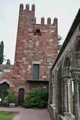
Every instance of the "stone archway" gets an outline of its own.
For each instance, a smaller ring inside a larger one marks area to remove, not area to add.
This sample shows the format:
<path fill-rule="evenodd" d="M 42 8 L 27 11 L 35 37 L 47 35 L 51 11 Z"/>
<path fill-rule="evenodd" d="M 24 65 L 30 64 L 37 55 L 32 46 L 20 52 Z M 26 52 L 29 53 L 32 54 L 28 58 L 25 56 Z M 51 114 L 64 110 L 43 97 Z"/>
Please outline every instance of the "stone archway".
<path fill-rule="evenodd" d="M 73 94 L 72 85 L 73 83 L 71 77 L 71 71 L 70 73 L 71 66 L 70 59 L 67 57 L 65 57 L 63 71 L 63 79 L 64 85 L 63 83 L 64 93 L 64 99 L 63 97 L 64 103 L 64 112 L 73 113 Z"/>
<path fill-rule="evenodd" d="M 76 45 L 75 45 L 75 49 L 74 50 L 76 50 L 74 52 L 75 59 L 73 60 L 75 62 L 75 66 L 73 66 L 71 72 L 72 73 L 72 77 L 73 77 L 73 83 L 74 83 L 74 114 L 75 114 L 75 119 L 80 120 L 80 37 L 78 37 Z M 75 60 L 75 61 L 74 60 Z"/>
<path fill-rule="evenodd" d="M 79 40 L 76 46 L 75 52 L 76 54 L 75 53 L 76 63 L 76 67 L 80 67 L 80 40 Z"/>
<path fill-rule="evenodd" d="M 56 85 L 55 88 L 56 93 L 55 98 L 55 103 L 56 109 L 59 114 L 62 114 L 62 67 L 60 66 L 57 72 L 57 79 L 55 85 Z"/>
<path fill-rule="evenodd" d="M 64 71 L 63 69 L 64 72 L 64 76 L 69 76 L 70 74 L 70 61 L 68 57 L 66 57 L 64 63 L 64 69 L 63 67 Z"/>
<path fill-rule="evenodd" d="M 0 84 L 0 98 L 3 100 L 8 94 L 9 88 L 9 84 L 6 82 L 4 82 Z"/>
<path fill-rule="evenodd" d="M 77 66 L 75 66 L 80 68 L 80 40 L 79 40 L 77 45 L 76 54 L 76 62 Z M 78 81 L 79 91 L 79 106 L 80 104 L 80 81 Z M 79 74 L 79 78 L 80 80 L 80 76 Z"/>

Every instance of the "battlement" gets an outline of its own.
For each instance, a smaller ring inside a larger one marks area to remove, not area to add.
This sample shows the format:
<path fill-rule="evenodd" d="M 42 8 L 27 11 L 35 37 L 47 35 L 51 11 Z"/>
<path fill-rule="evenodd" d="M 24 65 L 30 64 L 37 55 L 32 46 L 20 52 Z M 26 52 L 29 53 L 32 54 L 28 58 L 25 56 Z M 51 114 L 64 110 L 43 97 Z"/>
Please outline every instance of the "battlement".
<path fill-rule="evenodd" d="M 20 4 L 20 14 L 21 16 L 23 12 L 25 15 L 26 17 L 26 15 L 30 16 L 30 19 L 26 20 L 28 21 L 32 21 L 31 24 L 36 24 L 35 11 L 35 5 L 33 3 L 30 10 L 30 5 L 28 4 L 25 5 L 25 8 L 23 4 Z M 51 26 L 57 25 L 58 22 L 56 21 L 58 21 L 57 18 L 54 18 L 53 22 L 52 22 L 50 17 L 47 18 L 46 22 L 45 24 L 45 19 L 46 18 L 42 17 L 40 23 L 40 25 L 49 25 L 47 26 L 53 25 Z M 25 12 L 29 13 L 30 14 L 25 14 Z M 31 18 L 32 15 L 33 18 Z"/>
<path fill-rule="evenodd" d="M 27 3 L 25 9 L 24 6 L 21 2 L 20 7 L 20 11 L 26 10 L 29 11 L 35 11 L 35 5 L 33 4 L 32 3 L 31 10 L 30 9 L 29 3 L 28 5 Z"/>
<path fill-rule="evenodd" d="M 53 23 L 51 23 L 51 18 L 49 18 L 51 17 L 47 18 L 47 25 L 57 25 L 58 23 L 58 19 L 56 18 L 53 19 Z M 41 19 L 41 25 L 45 25 L 45 18 L 43 16 Z"/>

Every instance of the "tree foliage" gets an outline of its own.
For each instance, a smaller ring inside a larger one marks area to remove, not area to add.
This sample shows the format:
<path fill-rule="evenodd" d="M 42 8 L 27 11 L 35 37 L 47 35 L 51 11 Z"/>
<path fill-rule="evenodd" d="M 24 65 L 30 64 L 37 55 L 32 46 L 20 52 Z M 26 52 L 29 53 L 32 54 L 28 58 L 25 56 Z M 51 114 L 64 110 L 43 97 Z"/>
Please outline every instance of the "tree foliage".
<path fill-rule="evenodd" d="M 62 46 L 61 43 L 62 38 L 59 34 L 58 37 L 58 50 L 60 50 Z"/>
<path fill-rule="evenodd" d="M 9 106 L 10 103 L 15 103 L 15 106 L 18 106 L 18 101 L 16 96 L 14 92 L 9 92 L 7 96 L 4 98 L 2 102 L 3 106 Z"/>
<path fill-rule="evenodd" d="M 0 64 L 2 64 L 4 59 L 4 42 L 2 40 L 0 43 Z"/>

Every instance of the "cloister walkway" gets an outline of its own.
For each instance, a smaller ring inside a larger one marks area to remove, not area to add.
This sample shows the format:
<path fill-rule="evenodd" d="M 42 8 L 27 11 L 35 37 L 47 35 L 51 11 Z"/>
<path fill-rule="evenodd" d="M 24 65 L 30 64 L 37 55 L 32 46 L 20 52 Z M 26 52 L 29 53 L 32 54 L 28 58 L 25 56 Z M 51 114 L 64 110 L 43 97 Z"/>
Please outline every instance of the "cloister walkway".
<path fill-rule="evenodd" d="M 50 117 L 48 112 L 47 109 L 27 109 L 20 107 L 10 108 L 0 107 L 0 111 L 9 111 L 16 112 L 18 113 L 14 116 L 13 120 L 50 120 Z"/>

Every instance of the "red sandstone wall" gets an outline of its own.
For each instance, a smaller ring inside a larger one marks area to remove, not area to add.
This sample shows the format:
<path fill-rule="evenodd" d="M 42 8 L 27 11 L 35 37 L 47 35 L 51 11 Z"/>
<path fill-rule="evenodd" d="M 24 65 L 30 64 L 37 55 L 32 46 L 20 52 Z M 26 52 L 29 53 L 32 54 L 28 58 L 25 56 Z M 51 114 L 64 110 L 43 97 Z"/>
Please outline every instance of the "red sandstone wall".
<path fill-rule="evenodd" d="M 12 66 L 6 66 L 1 65 L 0 68 L 0 84 L 4 82 L 7 82 L 9 85 L 11 90 L 16 91 L 16 95 L 18 95 L 19 89 L 20 88 L 24 88 L 25 90 L 25 97 L 29 90 L 30 89 L 34 87 L 38 86 L 38 87 L 43 85 L 43 87 L 47 86 L 48 88 L 48 82 L 44 82 L 44 81 L 49 80 L 49 71 L 51 66 L 55 60 L 58 52 L 58 39 L 57 37 L 58 35 L 57 26 L 58 28 L 57 21 L 56 17 L 51 25 L 51 20 L 49 17 L 47 20 L 47 24 L 44 23 L 44 18 L 41 18 L 41 24 L 36 24 L 35 11 L 35 5 L 32 5 L 32 8 L 31 12 L 29 9 L 29 5 L 26 5 L 26 9 L 24 9 L 22 4 L 20 5 L 19 16 L 18 24 L 17 37 L 16 43 L 15 58 L 15 64 Z M 31 83 L 26 80 L 33 80 L 33 63 L 35 62 L 39 62 L 40 66 L 39 80 L 43 80 L 44 83 L 43 83 L 39 81 L 39 86 L 38 83 L 33 82 Z M 36 31 L 37 29 L 40 30 L 40 35 L 36 35 Z"/>
<path fill-rule="evenodd" d="M 58 25 L 57 24 L 57 19 L 55 18 L 53 23 L 51 25 L 51 20 L 49 17 L 47 20 L 47 24 L 44 23 L 44 18 L 41 19 L 41 24 L 36 24 L 35 11 L 35 7 L 33 4 L 31 12 L 29 9 L 29 6 L 27 5 L 26 9 L 24 9 L 22 4 L 20 5 L 19 20 L 17 36 L 17 40 L 15 56 L 15 63 L 17 66 L 21 66 L 22 65 L 21 69 L 21 74 L 25 74 L 25 79 L 28 80 L 33 79 L 33 62 L 35 61 L 39 61 L 40 63 L 40 70 L 39 79 L 41 80 L 45 79 L 49 79 L 49 71 L 51 66 L 55 60 L 55 59 L 57 55 L 58 47 L 57 49 L 58 44 L 57 39 L 57 34 L 58 36 L 57 29 Z M 40 30 L 41 34 L 41 36 L 37 35 L 35 35 L 35 32 L 37 29 Z"/>

